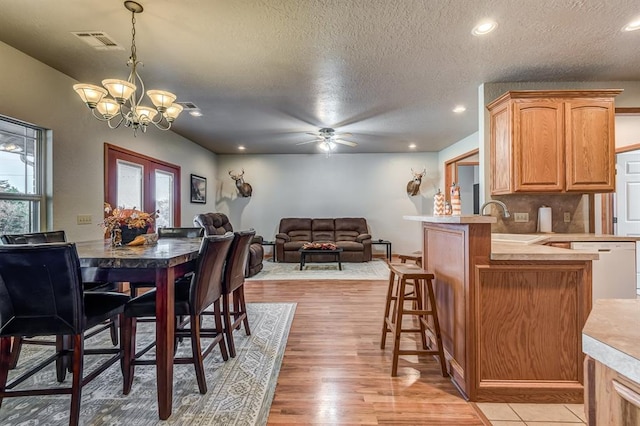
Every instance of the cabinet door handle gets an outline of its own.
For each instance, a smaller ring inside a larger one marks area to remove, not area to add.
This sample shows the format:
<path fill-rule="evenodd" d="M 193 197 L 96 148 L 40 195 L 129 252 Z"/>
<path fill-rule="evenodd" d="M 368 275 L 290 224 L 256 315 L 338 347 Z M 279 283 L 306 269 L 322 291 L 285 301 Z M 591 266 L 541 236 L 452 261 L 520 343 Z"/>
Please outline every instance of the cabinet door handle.
<path fill-rule="evenodd" d="M 611 380 L 615 391 L 624 399 L 638 408 L 640 408 L 640 394 L 626 386 L 616 380 Z"/>

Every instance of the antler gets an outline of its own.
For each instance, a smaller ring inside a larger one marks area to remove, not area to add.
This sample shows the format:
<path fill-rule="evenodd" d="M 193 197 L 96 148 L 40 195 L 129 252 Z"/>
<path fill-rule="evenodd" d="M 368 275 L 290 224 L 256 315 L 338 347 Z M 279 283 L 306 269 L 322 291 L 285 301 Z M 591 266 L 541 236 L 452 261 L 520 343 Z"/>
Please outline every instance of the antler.
<path fill-rule="evenodd" d="M 423 166 L 423 171 L 419 173 L 416 173 L 411 167 L 411 172 L 413 176 L 417 178 L 419 176 L 421 178 L 425 176 L 426 172 L 426 166 Z"/>

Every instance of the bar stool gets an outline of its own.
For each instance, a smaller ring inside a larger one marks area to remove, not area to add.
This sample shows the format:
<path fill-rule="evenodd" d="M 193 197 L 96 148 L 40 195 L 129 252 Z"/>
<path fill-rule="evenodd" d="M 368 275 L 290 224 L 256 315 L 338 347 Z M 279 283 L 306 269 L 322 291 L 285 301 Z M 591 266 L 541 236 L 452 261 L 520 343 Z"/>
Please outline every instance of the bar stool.
<path fill-rule="evenodd" d="M 421 268 L 415 266 L 403 264 L 389 264 L 390 274 L 384 318 L 382 328 L 381 349 L 385 348 L 387 332 L 392 332 L 394 337 L 393 359 L 391 377 L 397 376 L 398 361 L 399 355 L 437 355 L 440 360 L 441 371 L 444 377 L 448 376 L 446 369 L 446 364 L 443 351 L 441 335 L 432 280 L 435 278 L 433 274 Z M 420 333 L 422 349 L 400 349 L 401 333 Z M 418 317 L 418 328 L 403 328 L 403 320 L 405 316 Z M 436 349 L 427 345 L 427 331 L 432 335 L 432 344 L 437 345 Z M 407 294 L 406 285 L 413 283 L 414 291 Z M 411 309 L 405 308 L 405 301 L 413 301 Z M 432 323 L 427 319 L 432 316 Z"/>
<path fill-rule="evenodd" d="M 422 256 L 421 252 L 416 252 L 415 254 L 409 255 L 398 255 L 399 258 L 402 264 L 406 264 L 408 260 L 414 262 L 417 266 L 422 267 Z"/>

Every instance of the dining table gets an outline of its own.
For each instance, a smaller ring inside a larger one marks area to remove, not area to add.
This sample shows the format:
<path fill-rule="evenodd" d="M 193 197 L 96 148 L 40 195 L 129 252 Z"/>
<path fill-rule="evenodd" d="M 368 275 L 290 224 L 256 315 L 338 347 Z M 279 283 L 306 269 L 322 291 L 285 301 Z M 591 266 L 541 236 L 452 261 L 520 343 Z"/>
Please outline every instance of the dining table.
<path fill-rule="evenodd" d="M 156 290 L 156 356 L 157 394 L 159 417 L 163 421 L 171 417 L 173 392 L 174 324 L 174 283 L 175 279 L 195 270 L 198 255 L 202 238 L 167 238 L 158 240 L 156 244 L 150 245 L 112 247 L 111 240 L 103 240 L 76 242 L 83 281 L 95 282 L 155 282 Z"/>

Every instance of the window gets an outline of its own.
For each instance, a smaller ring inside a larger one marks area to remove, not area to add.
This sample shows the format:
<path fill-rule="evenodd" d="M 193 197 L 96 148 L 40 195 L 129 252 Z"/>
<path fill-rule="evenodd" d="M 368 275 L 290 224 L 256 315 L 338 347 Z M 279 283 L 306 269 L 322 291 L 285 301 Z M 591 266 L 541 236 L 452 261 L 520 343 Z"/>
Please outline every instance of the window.
<path fill-rule="evenodd" d="M 137 208 L 147 212 L 157 211 L 159 216 L 156 220 L 156 227 L 169 227 L 180 226 L 180 167 L 109 144 L 105 144 L 106 171 L 107 175 L 105 192 L 106 196 L 106 201 L 114 207 Z"/>
<path fill-rule="evenodd" d="M 45 216 L 44 173 L 44 130 L 0 115 L 0 234 L 8 234 L 34 232 L 40 231 Z"/>

